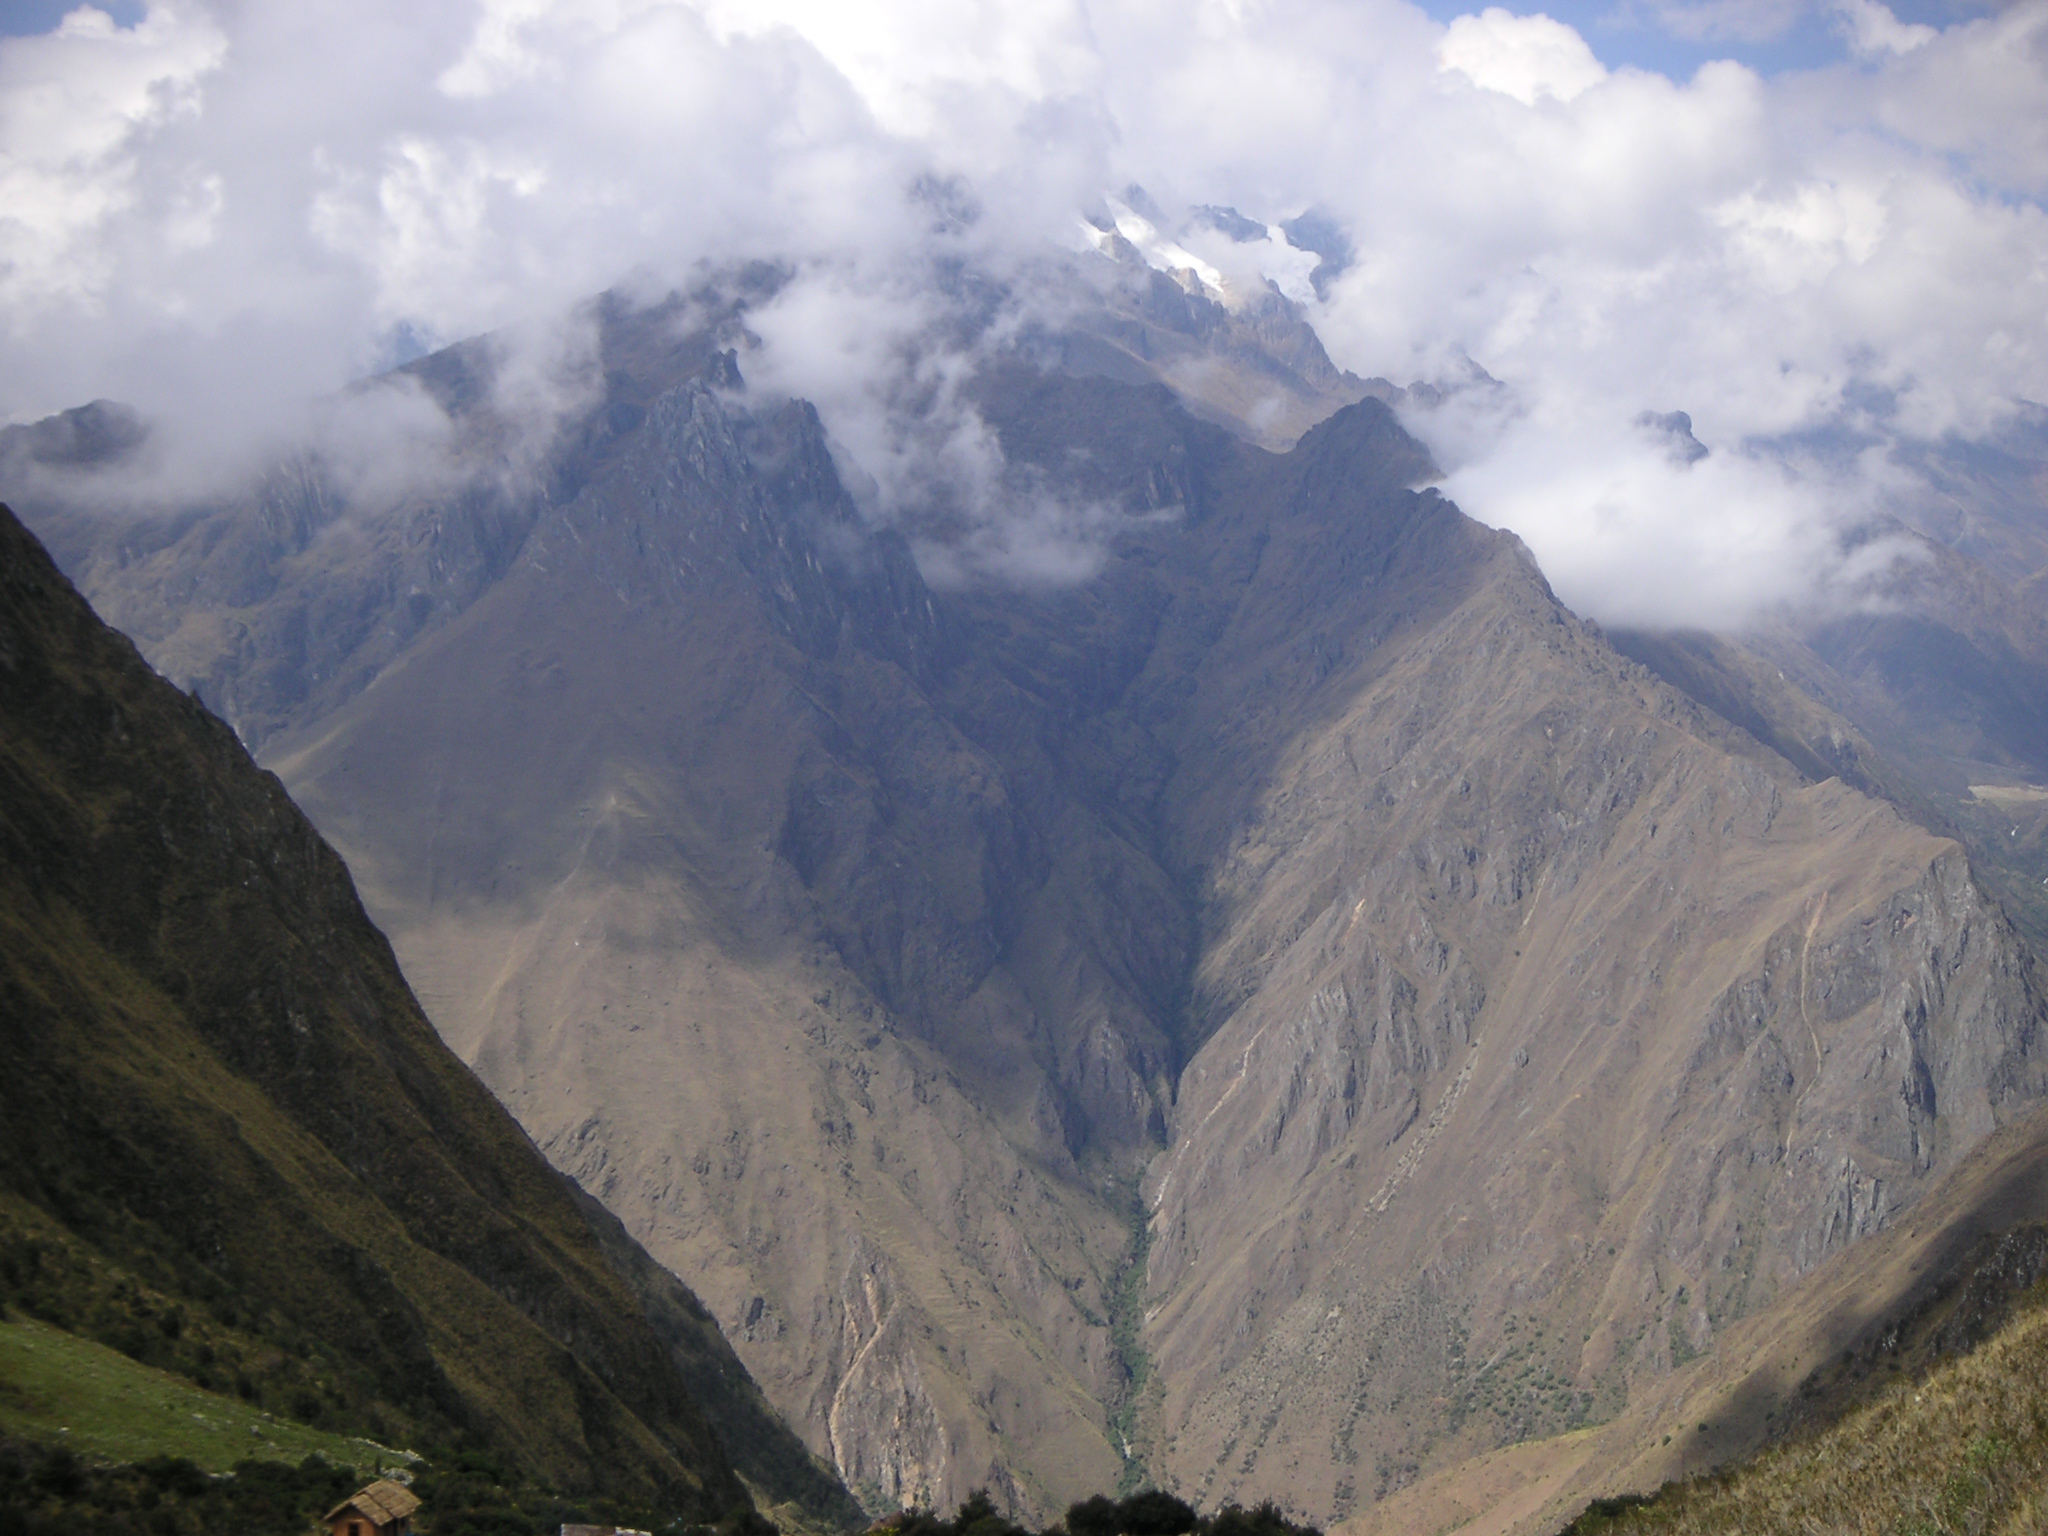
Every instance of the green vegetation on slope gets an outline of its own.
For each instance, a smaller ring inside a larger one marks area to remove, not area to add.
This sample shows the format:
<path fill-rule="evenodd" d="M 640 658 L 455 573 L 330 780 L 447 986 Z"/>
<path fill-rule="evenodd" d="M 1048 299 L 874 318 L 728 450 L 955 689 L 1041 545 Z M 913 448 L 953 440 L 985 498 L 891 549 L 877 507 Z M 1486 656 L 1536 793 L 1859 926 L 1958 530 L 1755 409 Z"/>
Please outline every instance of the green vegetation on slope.
<path fill-rule="evenodd" d="M 1122 1381 L 1107 1403 L 1109 1428 L 1124 1463 L 1117 1487 L 1118 1495 L 1133 1495 L 1148 1484 L 1146 1414 L 1148 1407 L 1156 1411 L 1158 1394 L 1142 1332 L 1147 1301 L 1147 1277 L 1151 1238 L 1148 1210 L 1135 1187 L 1129 1191 L 1131 1246 L 1108 1292 L 1110 1341 Z"/>
<path fill-rule="evenodd" d="M 303 1536 L 318 1516 L 376 1475 L 375 1470 L 310 1456 L 297 1463 L 249 1459 L 214 1474 L 186 1457 L 156 1456 L 132 1463 L 99 1463 L 69 1448 L 0 1438 L 0 1536 L 296 1536 Z M 666 1536 L 773 1536 L 774 1526 L 752 1511 L 738 1511 L 714 1527 L 669 1520 L 659 1509 L 625 1500 L 569 1497 L 542 1485 L 517 1480 L 481 1458 L 464 1456 L 448 1466 L 415 1468 L 411 1487 L 423 1502 L 414 1522 L 420 1536 L 553 1536 L 565 1523 L 659 1530 Z"/>
<path fill-rule="evenodd" d="M 1871 1533 L 1875 1536 L 2018 1536 L 2048 1528 L 2048 1284 L 2034 1287 L 2011 1322 L 1977 1351 L 1940 1365 L 1921 1379 L 1884 1386 L 1872 1400 L 1823 1431 L 1767 1450 L 1738 1467 L 1667 1486 L 1652 1497 L 1600 1500 L 1569 1526 L 1563 1536 L 1630 1536 L 1637 1532 L 1687 1536 L 1808 1536 L 1815 1531 Z"/>
<path fill-rule="evenodd" d="M 376 1384 L 353 1362 L 292 1325 L 274 1310 L 263 1314 L 202 1271 L 168 1274 L 159 1255 L 143 1244 L 133 1248 L 140 1270 L 125 1269 L 23 1200 L 0 1191 L 0 1304 L 144 1365 L 181 1377 L 203 1392 L 230 1394 L 256 1411 L 312 1426 L 361 1418 L 373 1439 L 388 1438 L 392 1430 L 374 1404 Z M 294 1454 L 333 1453 L 326 1444 L 308 1443 Z M 373 1403 L 365 1413 L 354 1410 L 361 1400 Z M 0 1391 L 4 1391 L 6 1367 L 0 1365 Z M 228 1462 L 251 1453 L 245 1445 Z M 164 1446 L 168 1454 L 191 1453 Z"/>
<path fill-rule="evenodd" d="M 64 1446 L 93 1460 L 133 1464 L 160 1457 L 186 1458 L 209 1472 L 222 1472 L 249 1458 L 297 1462 L 315 1454 L 336 1463 L 395 1464 L 410 1458 L 365 1440 L 344 1438 L 280 1419 L 240 1399 L 203 1391 L 180 1378 L 141 1364 L 108 1347 L 19 1316 L 0 1324 L 0 1432 Z"/>
<path fill-rule="evenodd" d="M 211 1536 L 302 1536 L 316 1516 L 362 1485 L 356 1469 L 311 1457 L 298 1464 L 253 1460 L 238 1463 L 231 1476 L 213 1476 L 187 1458 L 154 1457 L 137 1464 L 92 1465 L 67 1447 L 44 1447 L 0 1438 L 0 1536 Z"/>

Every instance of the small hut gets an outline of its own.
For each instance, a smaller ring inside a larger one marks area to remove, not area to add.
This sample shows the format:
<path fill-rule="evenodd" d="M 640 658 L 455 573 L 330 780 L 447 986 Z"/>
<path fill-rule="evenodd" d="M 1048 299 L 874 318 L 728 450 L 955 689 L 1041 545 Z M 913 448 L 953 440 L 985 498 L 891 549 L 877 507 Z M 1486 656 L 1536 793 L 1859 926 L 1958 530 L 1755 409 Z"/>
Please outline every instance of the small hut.
<path fill-rule="evenodd" d="M 420 1507 L 420 1500 L 401 1484 L 387 1480 L 380 1480 L 367 1486 L 330 1510 L 322 1519 L 330 1536 L 410 1536 L 412 1515 Z"/>

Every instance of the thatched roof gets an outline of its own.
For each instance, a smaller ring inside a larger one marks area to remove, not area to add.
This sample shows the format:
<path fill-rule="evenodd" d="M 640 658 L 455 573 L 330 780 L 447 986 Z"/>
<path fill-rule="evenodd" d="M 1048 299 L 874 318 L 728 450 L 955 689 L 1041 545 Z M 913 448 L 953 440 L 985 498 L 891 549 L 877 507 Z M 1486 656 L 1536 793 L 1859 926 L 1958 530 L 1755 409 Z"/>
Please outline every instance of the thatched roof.
<path fill-rule="evenodd" d="M 419 1508 L 420 1500 L 401 1484 L 387 1480 L 378 1480 L 336 1506 L 323 1517 L 323 1522 L 331 1522 L 343 1516 L 353 1507 L 375 1525 L 384 1526 L 406 1518 Z"/>

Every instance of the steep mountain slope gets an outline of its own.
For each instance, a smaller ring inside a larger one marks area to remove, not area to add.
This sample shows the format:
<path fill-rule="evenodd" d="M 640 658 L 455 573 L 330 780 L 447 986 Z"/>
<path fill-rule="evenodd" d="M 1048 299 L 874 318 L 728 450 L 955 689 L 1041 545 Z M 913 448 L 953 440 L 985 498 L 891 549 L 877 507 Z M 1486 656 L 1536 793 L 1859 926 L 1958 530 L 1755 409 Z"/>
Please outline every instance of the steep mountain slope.
<path fill-rule="evenodd" d="M 568 1189 L 477 1081 L 435 1038 L 333 852 L 217 720 L 163 681 L 87 608 L 11 513 L 0 512 L 0 1020 L 10 1067 L 0 1128 L 0 1196 L 9 1291 L 45 1312 L 125 1306 L 167 1339 L 205 1339 L 196 1361 L 290 1412 L 398 1438 L 481 1449 L 564 1486 L 626 1495 L 707 1520 L 752 1502 L 670 1347 L 649 1323 Z M 748 1459 L 769 1497 L 807 1496 L 814 1518 L 845 1514 L 845 1500 L 811 1469 L 773 1474 L 803 1456 L 755 1399 L 721 1426 L 758 1439 Z M 694 1369 L 724 1374 L 723 1398 L 745 1398 L 731 1355 L 698 1342 Z"/>
<path fill-rule="evenodd" d="M 2039 1438 L 2041 1282 L 2048 1273 L 2048 1113 L 2036 1110 L 1989 1138 L 1935 1186 L 1913 1213 L 1853 1251 L 1836 1255 L 1767 1308 L 1728 1329 L 1715 1350 L 1656 1384 L 1613 1421 L 1577 1434 L 1536 1441 L 1459 1463 L 1390 1499 L 1343 1527 L 1346 1536 L 1456 1527 L 1479 1536 L 1549 1536 L 1595 1499 L 1647 1494 L 1670 1482 L 1690 1487 L 1663 1507 L 1690 1529 L 1799 1529 L 1802 1516 L 1882 1530 L 1920 1517 L 1947 1500 L 1955 1528 L 1971 1528 L 1968 1505 L 2027 1483 L 2028 1458 L 1988 1466 L 1983 1440 Z M 2016 1438 L 1995 1417 L 2015 1404 L 2033 1426 Z M 1980 1360 L 1967 1358 L 1987 1342 L 1997 1345 Z"/>
<path fill-rule="evenodd" d="M 1754 1461 L 1714 1477 L 1676 1485 L 1644 1503 L 1603 1504 L 1587 1510 L 1562 1536 L 1644 1531 L 1753 1536 L 1808 1532 L 1822 1520 L 1841 1528 L 1931 1530 L 1977 1529 L 2018 1536 L 2039 1530 L 2048 1516 L 2041 1491 L 2048 1474 L 2039 1383 L 2048 1375 L 2048 1313 L 2036 1306 L 1976 1354 L 1946 1366 L 1924 1381 L 1898 1385 L 1831 1433 L 1773 1448 Z"/>
<path fill-rule="evenodd" d="M 1164 1045 L 1137 1005 L 1127 1004 L 1093 1090 L 1063 1096 L 1047 1083 L 1077 1024 L 1039 1016 L 1002 954 L 1044 865 L 999 768 L 943 719 L 918 684 L 940 665 L 933 607 L 900 541 L 864 534 L 807 406 L 747 417 L 695 382 L 658 399 L 631 455 L 535 533 L 516 570 L 445 632 L 305 736 L 281 737 L 272 756 L 304 802 L 342 841 L 444 1031 L 550 1151 L 662 1258 L 698 1281 L 762 1381 L 854 1481 L 885 1499 L 953 1500 L 1016 1466 L 1059 1481 L 1032 1500 L 1114 1482 L 1117 1461 L 1083 1413 L 1107 1391 L 1108 1354 L 1098 1319 L 1126 1231 L 1076 1173 L 1062 1118 L 1083 1102 L 1103 1147 L 1142 1139 Z"/>
<path fill-rule="evenodd" d="M 2034 991 L 2022 948 L 1947 845 L 1839 785 L 1814 785 L 1635 670 L 1555 605 L 1520 549 L 1404 484 L 1427 466 L 1376 405 L 1340 414 L 1280 461 L 1194 425 L 1159 394 L 1019 374 L 990 380 L 984 405 L 1013 455 L 1134 510 L 1111 568 L 1077 592 L 919 595 L 914 574 L 809 576 L 826 542 L 772 511 L 823 503 L 770 485 L 756 507 L 733 488 L 792 457 L 700 394 L 656 408 L 673 432 L 647 466 L 692 464 L 703 491 L 589 501 L 476 611 L 473 649 L 423 652 L 278 763 L 366 870 L 451 1033 L 556 1155 L 679 1262 L 712 1244 L 764 1248 L 713 1303 L 838 1459 L 901 1498 L 1024 1467 L 1023 1496 L 1049 1503 L 1115 1471 L 1099 1449 L 1121 1386 L 1104 1338 L 1118 1236 L 1098 1182 L 1171 1106 L 1168 1152 L 1152 1172 L 1147 1348 L 1157 1397 L 1132 1419 L 1152 1472 L 1208 1499 L 1278 1495 L 1337 1514 L 1455 1448 L 1582 1422 L 1911 1198 L 1927 1175 L 2041 1089 Z M 828 1044 L 854 1078 L 916 1044 L 939 1052 L 960 1096 L 918 1116 L 958 1150 L 920 1145 L 888 1103 L 758 1082 L 767 1015 L 820 1015 L 850 996 L 894 1028 Z M 483 940 L 450 887 L 468 870 L 525 881 L 533 844 L 463 846 L 476 817 L 545 823 L 547 803 L 576 808 L 525 924 Z M 543 634 L 561 637 L 537 668 L 575 666 L 530 716 L 500 669 Z M 587 706 L 659 667 L 673 681 L 632 737 Z M 789 963 L 755 954 L 807 934 L 816 989 L 731 995 Z M 727 1041 L 710 1084 L 676 1083 L 678 1024 Z M 702 904 L 658 891 L 648 837 L 680 842 Z M 604 786 L 540 777 L 573 701 L 572 769 L 607 773 Z M 481 756 L 503 775 L 436 808 L 436 785 Z M 852 1271 L 937 1342 L 898 1344 Z M 712 535 L 758 516 L 751 582 Z M 976 1244 L 1030 1252 L 1060 1283 L 974 1257 Z M 752 1141 L 796 1140 L 770 1182 L 746 1165 Z M 1505 1350 L 1539 1395 L 1466 1368 Z M 693 560 L 711 574 L 671 605 L 626 583 L 687 582 Z M 941 1310 L 957 1291 L 1001 1321 L 979 1329 Z M 926 1233 L 872 1199 L 895 1186 Z M 1176 1099 L 1149 1086 L 1183 1052 Z M 576 592 L 588 561 L 609 596 Z M 804 721 L 821 704 L 846 742 Z"/>
<path fill-rule="evenodd" d="M 1146 1474 L 1205 1502 L 1271 1496 L 1318 1520 L 1342 1516 L 1470 1453 L 1612 1415 L 1839 1249 L 1896 1221 L 1935 1177 L 2048 1089 L 2034 962 L 1955 844 L 1664 685 L 1557 604 L 1523 549 L 1416 486 L 1432 466 L 1375 399 L 1341 409 L 1281 456 L 1189 416 L 1171 393 L 1065 358 L 1079 377 L 992 366 L 975 391 L 1011 462 L 1053 495 L 1099 510 L 1098 574 L 1061 588 L 929 590 L 896 535 L 861 523 L 807 406 L 742 397 L 735 363 L 706 341 L 607 358 L 602 440 L 533 512 L 518 555 L 342 694 L 304 693 L 271 714 L 264 754 L 346 855 L 437 1025 L 549 1152 L 664 1262 L 689 1275 L 772 1399 L 870 1500 L 954 1502 L 979 1483 L 1035 1511 Z M 73 546 L 112 608 L 145 591 L 181 631 L 218 611 L 84 535 Z M 232 676 L 261 679 L 261 647 Z"/>
<path fill-rule="evenodd" d="M 1561 1428 L 1615 1408 L 1635 1382 L 1709 1346 L 1717 1328 L 1912 1200 L 1927 1177 L 2048 1087 L 2039 994 L 2025 946 L 1971 882 L 1959 851 L 1837 783 L 1814 784 L 1634 668 L 1556 605 L 1520 548 L 1401 486 L 1397 431 L 1363 406 L 1330 419 L 1259 481 L 1210 485 L 1239 525 L 1204 528 L 1183 559 L 1248 573 L 1198 658 L 1138 679 L 1118 707 L 1151 728 L 1172 765 L 1154 803 L 1169 861 L 1199 893 L 1201 918 L 1171 1142 L 1153 1171 L 1148 1342 L 1160 1390 L 1154 1466 L 1207 1500 L 1272 1494 L 1340 1515 L 1454 1446 Z M 1180 624 L 1170 604 L 1155 656 L 1174 656 Z"/>

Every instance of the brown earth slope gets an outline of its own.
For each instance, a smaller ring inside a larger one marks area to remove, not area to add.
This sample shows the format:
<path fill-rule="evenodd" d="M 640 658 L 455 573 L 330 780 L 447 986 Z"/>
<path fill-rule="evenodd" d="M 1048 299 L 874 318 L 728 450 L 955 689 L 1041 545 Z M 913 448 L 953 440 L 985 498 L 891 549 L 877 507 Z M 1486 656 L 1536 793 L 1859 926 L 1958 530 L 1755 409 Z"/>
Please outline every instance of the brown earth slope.
<path fill-rule="evenodd" d="M 1939 1508 L 1986 1466 L 1957 1451 L 2001 1431 L 1981 1390 L 1956 1396 L 1952 1363 L 1962 1358 L 1981 1384 L 2041 1349 L 2040 1283 L 2048 1276 L 2048 1111 L 2037 1110 L 1990 1137 L 1932 1188 L 1918 1210 L 1856 1249 L 1836 1255 L 1770 1306 L 1730 1328 L 1713 1351 L 1654 1385 L 1609 1424 L 1472 1458 L 1420 1482 L 1343 1526 L 1343 1536 L 1455 1529 L 1473 1536 L 1550 1536 L 1596 1497 L 1644 1494 L 1724 1468 L 1729 1472 L 1672 1501 L 1674 1523 L 1689 1529 L 1803 1529 L 1816 1514 L 1843 1528 L 1889 1529 L 1916 1523 L 1974 1529 L 1967 1510 Z M 2038 1440 L 2042 1380 L 2036 1375 L 1992 1392 L 2016 1403 Z M 2004 1338 L 2016 1321 L 2025 1331 L 1979 1362 L 1970 1353 Z M 1901 1434 L 1925 1438 L 1909 1452 L 1874 1443 Z M 1861 1485 L 1830 1509 L 1826 1500 L 1845 1480 Z M 1962 1506 L 1984 1490 L 1966 1485 Z M 2035 1528 L 2017 1517 L 2011 1530 Z"/>

